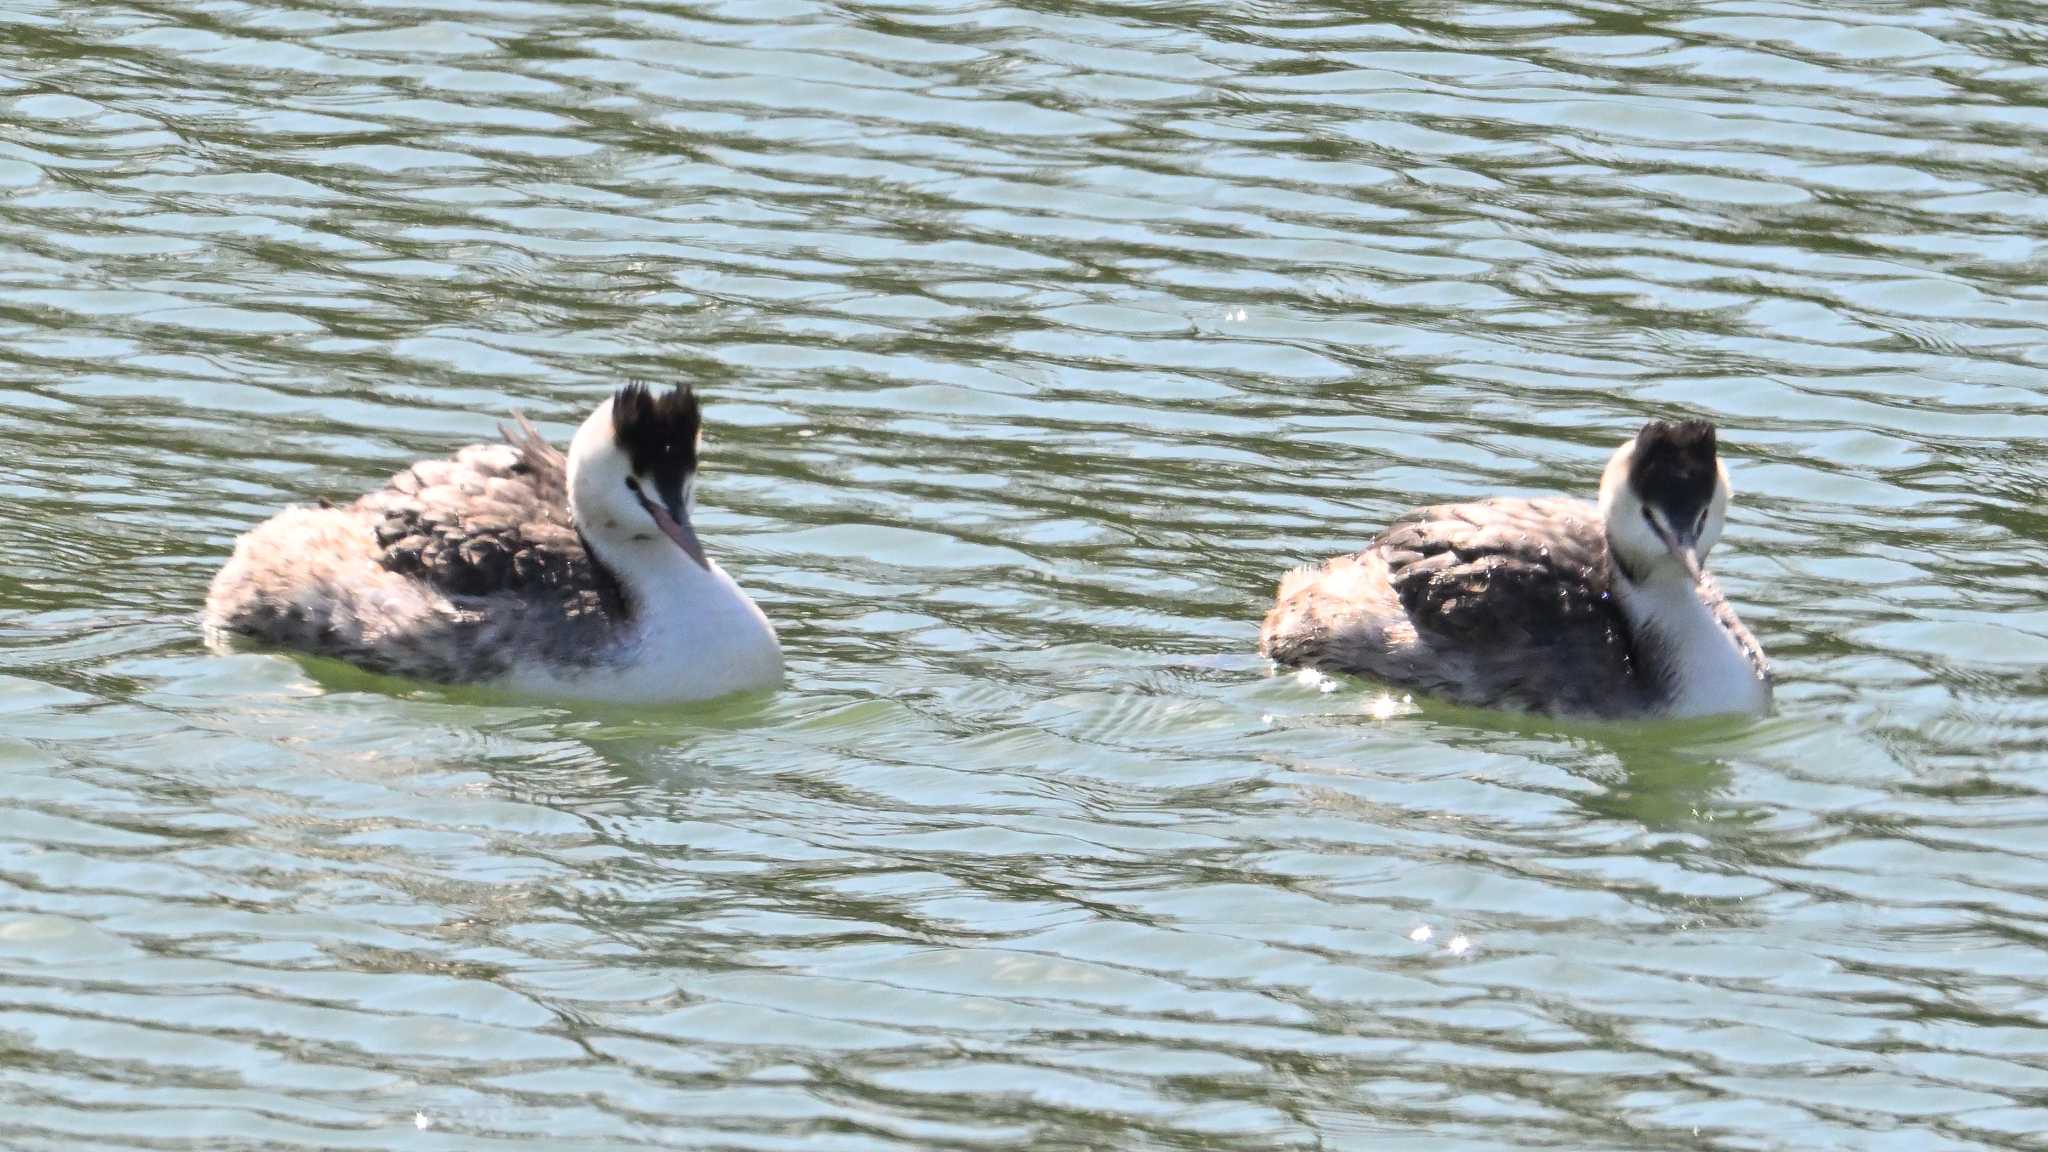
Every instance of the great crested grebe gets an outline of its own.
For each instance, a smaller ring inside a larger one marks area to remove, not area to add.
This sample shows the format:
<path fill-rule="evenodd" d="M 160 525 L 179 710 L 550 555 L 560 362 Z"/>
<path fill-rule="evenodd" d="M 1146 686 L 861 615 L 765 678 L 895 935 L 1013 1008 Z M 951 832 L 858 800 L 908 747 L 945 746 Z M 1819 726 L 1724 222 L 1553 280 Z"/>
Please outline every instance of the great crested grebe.
<path fill-rule="evenodd" d="M 210 587 L 203 620 L 210 629 L 243 634 L 380 671 L 434 681 L 491 683 L 528 694 L 627 702 L 687 701 L 776 686 L 783 674 L 776 631 L 758 607 L 703 550 L 691 526 L 701 421 L 699 401 L 686 385 L 658 397 L 641 385 L 627 385 L 597 407 L 575 434 L 565 458 L 521 418 L 504 443 L 466 446 L 451 458 L 420 462 L 350 505 L 288 508 L 243 536 Z"/>
<path fill-rule="evenodd" d="M 1765 656 L 1701 565 L 1720 534 L 1731 492 L 1711 423 L 1691 420 L 1673 424 L 1652 420 L 1612 455 L 1602 476 L 1598 506 L 1568 498 L 1496 499 L 1423 508 L 1403 515 L 1362 552 L 1287 573 L 1261 630 L 1260 650 L 1278 663 L 1354 673 L 1467 705 L 1567 715 L 1682 717 L 1768 711 L 1772 684 Z"/>

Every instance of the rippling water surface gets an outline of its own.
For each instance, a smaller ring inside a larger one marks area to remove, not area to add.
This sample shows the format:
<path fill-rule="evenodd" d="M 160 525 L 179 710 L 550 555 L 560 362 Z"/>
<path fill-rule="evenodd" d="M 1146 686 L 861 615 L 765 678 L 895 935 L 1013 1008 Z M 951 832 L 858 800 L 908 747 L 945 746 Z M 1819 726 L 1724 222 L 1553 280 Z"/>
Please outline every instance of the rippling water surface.
<path fill-rule="evenodd" d="M 14 0 L 0 20 L 0 1145 L 10 1149 L 1071 1148 L 2036 1148 L 2048 1126 L 2048 517 L 2046 24 L 2024 5 L 1722 3 L 1684 6 L 683 3 Z M 507 705 L 266 654 L 210 655 L 194 625 L 206 581 L 238 533 L 287 502 L 352 495 L 412 460 L 484 437 L 516 406 L 557 438 L 626 379 L 696 381 L 711 405 L 702 533 L 784 629 L 791 685 L 772 701 L 652 715 Z M 1762 723 L 1561 731 L 1272 676 L 1253 652 L 1256 621 L 1285 566 L 1356 546 L 1404 506 L 1477 494 L 1591 489 L 1605 453 L 1648 414 L 1717 419 L 1740 500 L 1716 567 L 1778 665 L 1779 714 Z"/>

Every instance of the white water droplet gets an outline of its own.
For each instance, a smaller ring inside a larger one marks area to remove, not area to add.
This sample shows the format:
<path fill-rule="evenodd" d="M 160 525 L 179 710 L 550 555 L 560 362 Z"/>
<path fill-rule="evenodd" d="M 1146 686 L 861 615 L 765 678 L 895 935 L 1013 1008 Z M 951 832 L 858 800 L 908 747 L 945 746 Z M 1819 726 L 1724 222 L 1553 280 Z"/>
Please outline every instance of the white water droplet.
<path fill-rule="evenodd" d="M 1412 941 L 1420 943 L 1429 941 L 1434 934 L 1432 928 L 1427 925 L 1418 925 L 1408 934 L 1408 938 Z"/>
<path fill-rule="evenodd" d="M 415 1112 L 414 1122 L 416 1129 L 424 1131 L 430 1128 L 433 1122 L 424 1112 Z"/>
<path fill-rule="evenodd" d="M 1445 950 L 1454 956 L 1463 956 L 1471 949 L 1471 942 L 1465 934 L 1458 934 L 1453 936 L 1445 943 Z"/>

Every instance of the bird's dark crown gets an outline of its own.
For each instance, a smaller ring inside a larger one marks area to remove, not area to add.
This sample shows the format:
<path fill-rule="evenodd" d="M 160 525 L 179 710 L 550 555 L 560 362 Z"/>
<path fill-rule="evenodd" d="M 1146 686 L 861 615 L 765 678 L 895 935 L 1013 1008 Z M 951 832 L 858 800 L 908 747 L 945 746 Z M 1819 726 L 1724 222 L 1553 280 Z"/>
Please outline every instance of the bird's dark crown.
<path fill-rule="evenodd" d="M 1658 509 L 1672 527 L 1682 530 L 1695 525 L 1714 497 L 1718 481 L 1715 427 L 1707 421 L 1694 419 L 1672 423 L 1651 420 L 1638 433 L 1629 466 L 1629 486 L 1646 507 Z"/>
<path fill-rule="evenodd" d="M 614 442 L 628 457 L 633 474 L 649 478 L 660 497 L 674 509 L 680 506 L 684 482 L 696 468 L 701 419 L 700 403 L 689 385 L 678 385 L 658 397 L 644 385 L 635 383 L 622 387 L 614 396 L 611 413 Z"/>

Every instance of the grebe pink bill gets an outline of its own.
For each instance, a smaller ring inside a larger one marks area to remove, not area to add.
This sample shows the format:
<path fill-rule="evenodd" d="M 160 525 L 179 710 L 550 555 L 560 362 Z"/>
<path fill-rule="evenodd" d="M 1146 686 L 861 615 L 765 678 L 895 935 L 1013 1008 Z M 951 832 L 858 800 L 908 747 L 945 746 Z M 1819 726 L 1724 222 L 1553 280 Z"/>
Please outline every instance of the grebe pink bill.
<path fill-rule="evenodd" d="M 685 702 L 775 687 L 783 678 L 780 644 L 766 616 L 705 551 L 692 525 L 701 425 L 700 402 L 686 385 L 658 397 L 642 385 L 628 385 L 599 405 L 577 430 L 565 457 L 521 418 L 500 444 L 469 445 L 446 459 L 419 462 L 349 505 L 289 508 L 245 534 L 211 585 L 203 618 L 207 628 L 335 659 L 369 671 L 443 684 L 475 684 L 524 696 L 625 703 Z"/>
<path fill-rule="evenodd" d="M 1709 422 L 1648 423 L 1609 458 L 1596 505 L 1570 498 L 1500 499 L 1426 507 L 1401 516 L 1361 552 L 1288 572 L 1261 630 L 1260 651 L 1279 664 L 1361 675 L 1394 687 L 1471 707 L 1587 717 L 1697 717 L 1768 712 L 1773 688 L 1765 656 L 1702 566 L 1722 529 L 1731 492 Z"/>

